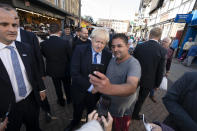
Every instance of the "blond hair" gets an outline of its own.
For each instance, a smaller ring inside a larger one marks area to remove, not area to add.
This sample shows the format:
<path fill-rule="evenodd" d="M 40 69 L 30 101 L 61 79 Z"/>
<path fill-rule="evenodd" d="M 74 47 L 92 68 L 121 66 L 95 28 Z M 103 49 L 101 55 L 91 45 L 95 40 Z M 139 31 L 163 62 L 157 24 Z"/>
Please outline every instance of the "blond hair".
<path fill-rule="evenodd" d="M 107 44 L 109 40 L 109 32 L 104 28 L 95 28 L 92 32 L 90 36 L 92 40 L 93 39 L 96 37 L 98 37 L 104 39 Z"/>

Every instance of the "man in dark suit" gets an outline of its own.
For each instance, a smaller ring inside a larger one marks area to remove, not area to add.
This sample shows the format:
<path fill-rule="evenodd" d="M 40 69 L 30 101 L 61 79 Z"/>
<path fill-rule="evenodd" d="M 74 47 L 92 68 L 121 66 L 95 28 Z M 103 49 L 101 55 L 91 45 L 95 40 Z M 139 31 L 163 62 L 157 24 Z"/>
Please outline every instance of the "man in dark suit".
<path fill-rule="evenodd" d="M 40 78 L 41 76 L 43 80 L 45 75 L 45 70 L 44 63 L 40 50 L 40 48 L 38 40 L 35 34 L 31 32 L 26 31 L 20 28 L 18 28 L 18 34 L 16 40 L 16 41 L 20 42 L 24 42 L 22 43 L 29 45 L 33 50 L 36 63 L 37 66 L 36 66 L 39 72 L 40 76 Z M 41 107 L 45 112 L 45 117 L 47 122 L 49 122 L 51 119 L 51 111 L 49 103 L 47 97 L 45 97 L 47 98 L 42 101 L 41 102 Z M 14 16 L 16 21 L 18 25 L 20 25 L 19 20 L 18 14 L 17 14 L 16 10 L 9 5 L 3 4 L 1 4 L 0 7 L 7 8 L 6 10 L 7 10 Z"/>
<path fill-rule="evenodd" d="M 75 50 L 73 54 L 71 65 L 71 69 L 72 85 L 71 91 L 73 102 L 73 107 L 74 111 L 73 114 L 73 119 L 70 124 L 69 124 L 65 130 L 66 131 L 70 131 L 79 124 L 80 121 L 83 113 L 83 109 L 87 108 L 87 112 L 88 114 L 93 111 L 96 105 L 96 103 L 99 98 L 99 94 L 91 94 L 96 92 L 95 88 L 90 84 L 88 75 L 90 74 L 91 68 L 91 64 L 104 64 L 104 73 L 112 56 L 110 52 L 106 49 L 104 49 L 109 40 L 109 34 L 106 30 L 102 28 L 97 28 L 99 29 L 94 30 L 91 35 L 91 45 L 78 45 Z"/>
<path fill-rule="evenodd" d="M 60 38 L 61 33 L 59 24 L 53 23 L 50 26 L 50 37 L 49 39 L 42 42 L 41 41 L 40 47 L 41 45 L 41 51 L 43 55 L 46 59 L 46 74 L 53 78 L 52 79 L 56 90 L 56 92 L 58 99 L 58 104 L 62 106 L 66 105 L 65 104 L 65 100 L 63 97 L 62 87 L 62 83 L 63 83 L 64 89 L 66 96 L 67 101 L 68 105 L 71 101 L 70 90 L 70 81 L 65 77 L 69 75 L 69 71 L 68 70 L 70 65 L 68 64 L 70 63 L 71 47 L 69 46 L 69 42 L 64 40 Z"/>
<path fill-rule="evenodd" d="M 171 127 L 176 131 L 196 131 L 197 129 L 197 96 L 197 72 L 187 72 L 172 85 L 172 87 L 170 87 L 166 94 L 163 98 L 163 102 L 165 106 L 169 113 L 169 115 L 164 122 L 166 124 Z"/>
<path fill-rule="evenodd" d="M 23 122 L 24 123 L 28 131 L 40 131 L 39 124 L 39 107 L 40 99 L 44 100 L 46 95 L 45 90 L 44 84 L 40 77 L 39 70 L 38 72 L 35 62 L 34 53 L 29 45 L 19 42 L 15 42 L 17 35 L 17 31 L 18 25 L 13 14 L 1 7 L 0 10 L 0 75 L 0 86 L 1 84 L 0 93 L 0 118 L 8 117 L 9 122 L 6 130 L 11 131 L 20 131 L 20 128 Z"/>
<path fill-rule="evenodd" d="M 150 40 L 139 45 L 138 44 L 136 48 L 134 51 L 134 57 L 136 57 L 140 63 L 142 71 L 142 73 L 140 83 L 140 90 L 137 102 L 136 103 L 132 117 L 134 119 L 139 119 L 139 113 L 143 104 L 144 101 L 148 95 L 151 89 L 154 89 L 159 87 L 162 80 L 164 71 L 165 63 L 165 56 L 167 52 L 158 42 L 159 38 L 160 39 L 162 32 L 162 30 L 161 29 L 156 27 L 157 28 L 153 28 L 150 32 L 149 39 Z"/>

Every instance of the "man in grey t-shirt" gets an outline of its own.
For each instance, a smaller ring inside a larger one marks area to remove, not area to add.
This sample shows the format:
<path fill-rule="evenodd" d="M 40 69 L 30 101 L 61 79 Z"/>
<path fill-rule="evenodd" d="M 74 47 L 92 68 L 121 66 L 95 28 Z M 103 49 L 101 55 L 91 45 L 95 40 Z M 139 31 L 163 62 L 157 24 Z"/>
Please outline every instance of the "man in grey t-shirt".
<path fill-rule="evenodd" d="M 114 120 L 113 129 L 118 131 L 119 130 L 123 129 L 126 131 L 129 129 L 131 117 L 130 117 L 132 113 L 132 109 L 135 103 L 137 97 L 137 93 L 136 92 L 139 80 L 141 76 L 141 67 L 138 61 L 133 57 L 129 55 L 128 51 L 129 47 L 128 42 L 128 38 L 123 34 L 116 34 L 112 39 L 112 50 L 115 57 L 111 59 L 111 60 L 108 66 L 106 76 L 103 74 L 99 72 L 94 72 L 94 74 L 101 78 L 94 77 L 93 75 L 90 75 L 90 82 L 94 85 L 94 89 L 99 92 L 111 98 L 111 101 L 110 112 L 112 115 Z"/>

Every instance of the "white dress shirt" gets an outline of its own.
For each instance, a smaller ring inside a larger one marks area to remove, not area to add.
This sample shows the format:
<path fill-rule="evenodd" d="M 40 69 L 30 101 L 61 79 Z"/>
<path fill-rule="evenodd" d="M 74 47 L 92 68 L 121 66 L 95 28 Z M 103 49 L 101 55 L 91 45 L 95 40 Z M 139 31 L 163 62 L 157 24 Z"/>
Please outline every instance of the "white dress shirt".
<path fill-rule="evenodd" d="M 97 56 L 96 55 L 97 60 L 97 64 L 101 64 L 101 60 L 102 52 L 99 52 Z M 92 47 L 92 63 L 94 60 L 94 56 L 97 52 L 96 53 Z M 89 87 L 88 92 L 91 92 L 94 87 L 91 83 L 91 86 Z"/>
<path fill-rule="evenodd" d="M 16 78 L 13 67 L 11 57 L 10 50 L 5 47 L 8 46 L 4 44 L 0 42 L 0 58 L 2 61 L 6 69 L 10 79 L 13 90 L 15 95 L 16 101 L 17 102 L 18 102 L 24 99 L 31 93 L 32 89 L 30 82 L 29 82 L 27 74 L 22 60 L 19 54 L 17 48 L 16 50 L 15 42 L 11 43 L 9 46 L 13 46 L 15 50 L 18 57 L 18 58 L 20 65 L 22 73 L 26 87 L 27 93 L 25 97 L 23 97 L 19 96 L 18 86 L 17 83 Z"/>
<path fill-rule="evenodd" d="M 20 28 L 18 28 L 16 41 L 22 42 L 21 41 L 21 39 Z"/>

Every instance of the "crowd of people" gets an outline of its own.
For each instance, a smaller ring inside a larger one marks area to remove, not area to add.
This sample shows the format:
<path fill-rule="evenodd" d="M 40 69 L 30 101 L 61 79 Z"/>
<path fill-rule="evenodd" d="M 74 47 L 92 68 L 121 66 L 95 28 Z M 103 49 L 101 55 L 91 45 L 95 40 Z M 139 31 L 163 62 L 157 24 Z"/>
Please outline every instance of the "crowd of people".
<path fill-rule="evenodd" d="M 50 106 L 46 94 L 46 88 L 43 82 L 46 76 L 51 77 L 56 91 L 58 105 L 64 107 L 65 103 L 73 105 L 73 120 L 67 125 L 65 125 L 64 131 L 73 131 L 80 123 L 84 110 L 87 109 L 87 123 L 82 126 L 79 131 L 87 130 L 110 131 L 128 131 L 131 124 L 131 120 L 141 120 L 140 110 L 148 94 L 153 102 L 157 102 L 154 97 L 154 92 L 160 85 L 164 76 L 168 76 L 172 59 L 174 46 L 170 45 L 171 39 L 167 37 L 163 39 L 159 42 L 163 31 L 157 27 L 151 29 L 149 36 L 149 40 L 143 40 L 143 42 L 136 45 L 131 56 L 129 50 L 131 47 L 130 42 L 132 43 L 125 34 L 120 33 L 114 34 L 111 38 L 107 29 L 99 28 L 93 30 L 89 37 L 87 28 L 80 28 L 76 30 L 75 38 L 71 35 L 70 27 L 66 26 L 63 32 L 58 24 L 52 22 L 49 27 L 49 38 L 39 43 L 37 36 L 33 33 L 20 28 L 19 18 L 15 9 L 9 5 L 5 4 L 0 4 L 0 88 L 0 116 L 1 120 L 0 127 L 0 131 L 20 131 L 21 125 L 24 124 L 27 131 L 40 131 L 39 120 L 39 111 L 41 107 L 45 111 L 46 122 L 50 122 L 52 116 Z M 196 104 L 197 100 L 197 81 L 196 79 L 197 73 L 187 73 L 176 82 L 169 88 L 163 100 L 163 102 L 169 112 L 169 115 L 164 122 L 155 122 L 149 124 L 152 131 L 183 131 L 187 130 L 194 131 L 197 129 L 197 108 Z M 103 101 L 98 107 L 98 101 Z M 66 99 L 62 96 L 66 94 Z M 108 101 L 104 101 L 107 98 Z"/>

